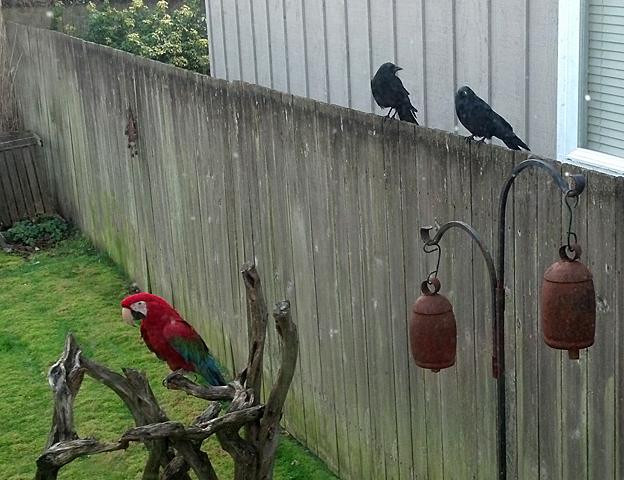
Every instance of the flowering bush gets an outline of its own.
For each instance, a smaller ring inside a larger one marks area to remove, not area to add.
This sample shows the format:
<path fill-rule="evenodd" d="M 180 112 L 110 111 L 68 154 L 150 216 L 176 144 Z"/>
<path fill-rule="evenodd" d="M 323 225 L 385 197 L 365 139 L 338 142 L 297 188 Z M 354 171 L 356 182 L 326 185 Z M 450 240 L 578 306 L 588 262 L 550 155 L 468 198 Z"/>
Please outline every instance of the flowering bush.
<path fill-rule="evenodd" d="M 93 3 L 89 3 L 86 33 L 82 36 L 87 40 L 190 70 L 209 75 L 209 65 L 207 31 L 205 17 L 201 11 L 198 0 L 188 1 L 171 11 L 166 0 L 161 0 L 152 6 L 146 5 L 143 0 L 133 0 L 130 6 L 123 9 L 113 6 L 107 1 L 97 6 Z"/>

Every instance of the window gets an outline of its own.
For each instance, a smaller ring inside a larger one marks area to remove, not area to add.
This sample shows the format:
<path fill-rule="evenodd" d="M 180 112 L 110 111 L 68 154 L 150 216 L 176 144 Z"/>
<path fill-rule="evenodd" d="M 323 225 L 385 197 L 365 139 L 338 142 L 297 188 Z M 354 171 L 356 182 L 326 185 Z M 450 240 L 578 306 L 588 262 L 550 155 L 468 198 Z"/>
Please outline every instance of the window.
<path fill-rule="evenodd" d="M 587 106 L 585 110 L 585 133 L 583 144 L 589 149 L 624 157 L 624 0 L 589 0 L 587 16 L 587 59 L 586 76 Z"/>
<path fill-rule="evenodd" d="M 557 155 L 562 160 L 569 160 L 618 174 L 624 174 L 624 2 L 620 0 L 560 0 L 559 14 L 558 129 Z"/>

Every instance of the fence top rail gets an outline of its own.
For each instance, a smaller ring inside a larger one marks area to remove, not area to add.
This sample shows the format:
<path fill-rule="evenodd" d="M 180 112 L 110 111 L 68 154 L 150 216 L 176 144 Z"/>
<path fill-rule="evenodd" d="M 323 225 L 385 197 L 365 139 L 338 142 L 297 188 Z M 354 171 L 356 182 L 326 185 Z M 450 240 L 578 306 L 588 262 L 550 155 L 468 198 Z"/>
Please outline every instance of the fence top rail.
<path fill-rule="evenodd" d="M 35 134 L 31 132 L 16 132 L 4 133 L 0 132 L 0 152 L 20 148 L 28 147 L 39 143 L 39 137 Z"/>

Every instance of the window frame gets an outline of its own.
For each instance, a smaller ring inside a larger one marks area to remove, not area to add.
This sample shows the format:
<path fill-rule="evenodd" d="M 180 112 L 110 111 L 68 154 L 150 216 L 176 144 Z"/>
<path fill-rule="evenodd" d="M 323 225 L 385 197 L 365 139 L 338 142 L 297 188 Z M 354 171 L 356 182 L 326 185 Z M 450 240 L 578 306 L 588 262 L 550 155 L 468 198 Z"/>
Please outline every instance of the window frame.
<path fill-rule="evenodd" d="M 585 104 L 581 100 L 581 84 L 585 76 L 586 64 L 585 57 L 587 32 L 583 28 L 587 5 L 587 0 L 559 0 L 558 33 L 558 67 L 557 90 L 557 144 L 556 148 L 558 160 L 620 176 L 624 175 L 624 158 L 581 147 L 586 126 L 581 122 L 585 117 Z"/>

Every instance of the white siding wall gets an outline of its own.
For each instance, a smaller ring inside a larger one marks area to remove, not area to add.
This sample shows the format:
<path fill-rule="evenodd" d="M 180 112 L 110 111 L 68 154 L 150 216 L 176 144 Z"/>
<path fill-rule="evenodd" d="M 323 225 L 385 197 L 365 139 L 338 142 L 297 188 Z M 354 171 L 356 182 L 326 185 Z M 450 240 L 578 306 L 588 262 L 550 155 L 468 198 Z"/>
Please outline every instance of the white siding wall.
<path fill-rule="evenodd" d="M 557 40 L 558 0 L 206 0 L 212 47 L 213 75 L 230 80 L 241 80 L 365 111 L 379 111 L 371 98 L 369 82 L 377 67 L 385 61 L 393 61 L 404 68 L 400 74 L 419 112 L 419 118 L 424 125 L 452 131 L 457 125 L 453 104 L 453 93 L 458 86 L 468 84 L 511 123 L 520 137 L 526 140 L 534 152 L 551 156 L 555 154 L 556 132 Z"/>

